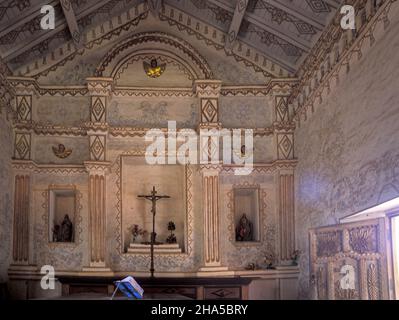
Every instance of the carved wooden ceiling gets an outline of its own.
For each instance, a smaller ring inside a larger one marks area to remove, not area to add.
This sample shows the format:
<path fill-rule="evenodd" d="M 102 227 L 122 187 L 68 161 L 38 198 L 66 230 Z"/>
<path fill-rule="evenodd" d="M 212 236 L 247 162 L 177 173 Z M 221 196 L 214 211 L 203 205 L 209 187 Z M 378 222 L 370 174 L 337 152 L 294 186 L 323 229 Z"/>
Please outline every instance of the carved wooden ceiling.
<path fill-rule="evenodd" d="M 288 73 L 293 76 L 339 8 L 341 0 L 162 0 L 47 0 L 2 0 L 0 4 L 0 56 L 14 74 L 29 75 L 31 70 L 26 66 L 43 59 L 43 57 L 68 44 L 68 50 L 78 50 L 85 47 L 86 35 L 92 31 L 94 27 L 100 25 L 114 17 L 120 17 L 133 7 L 146 3 L 148 11 L 152 13 L 152 17 L 160 17 L 165 7 L 183 12 L 187 15 L 202 22 L 212 28 L 225 35 L 224 49 L 227 55 L 241 43 L 259 52 Z M 41 30 L 40 25 L 41 14 L 40 7 L 47 4 L 55 7 L 55 30 Z M 169 30 L 157 30 L 167 32 Z"/>

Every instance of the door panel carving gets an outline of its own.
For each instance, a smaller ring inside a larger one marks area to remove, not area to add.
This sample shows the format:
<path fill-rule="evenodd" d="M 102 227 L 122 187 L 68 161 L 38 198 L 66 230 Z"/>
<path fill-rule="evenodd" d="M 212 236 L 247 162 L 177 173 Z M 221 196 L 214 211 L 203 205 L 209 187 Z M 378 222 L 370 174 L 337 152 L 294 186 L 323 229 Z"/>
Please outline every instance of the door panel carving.
<path fill-rule="evenodd" d="M 375 300 L 389 298 L 388 285 L 387 255 L 385 222 L 383 218 L 312 229 L 310 231 L 310 260 L 311 283 L 316 299 L 350 300 L 354 299 Z"/>

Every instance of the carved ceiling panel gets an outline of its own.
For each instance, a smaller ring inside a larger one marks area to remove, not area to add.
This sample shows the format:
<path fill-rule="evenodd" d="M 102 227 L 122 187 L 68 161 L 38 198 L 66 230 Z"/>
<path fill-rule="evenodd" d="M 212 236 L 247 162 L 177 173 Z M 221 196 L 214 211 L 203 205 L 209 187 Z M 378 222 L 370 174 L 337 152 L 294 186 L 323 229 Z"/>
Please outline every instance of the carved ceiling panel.
<path fill-rule="evenodd" d="M 206 28 L 193 25 L 192 35 L 199 39 L 207 36 L 202 33 L 210 28 L 216 36 L 222 35 L 226 54 L 230 55 L 238 52 L 244 44 L 248 53 L 257 52 L 293 76 L 339 7 L 341 0 L 223 0 L 163 0 L 155 7 L 145 0 L 63 0 L 63 8 L 60 1 L 55 0 L 44 3 L 40 0 L 0 0 L 0 56 L 15 75 L 32 75 L 32 66 L 42 63 L 50 65 L 58 63 L 68 53 L 80 50 L 79 41 L 86 48 L 90 38 L 95 38 L 99 30 L 114 31 L 114 35 L 119 33 L 125 22 L 130 20 L 131 9 L 139 10 L 137 6 L 144 6 L 151 14 L 144 19 L 160 19 L 162 12 L 179 11 L 206 26 Z M 53 5 L 55 12 L 55 30 L 41 30 L 40 21 L 43 15 L 40 11 L 41 5 Z M 158 31 L 167 33 L 171 26 L 165 25 Z M 178 22 L 184 18 L 180 12 L 178 16 L 170 17 Z M 76 29 L 72 30 L 75 24 L 79 32 L 76 38 Z M 66 14 L 65 7 L 69 8 Z"/>

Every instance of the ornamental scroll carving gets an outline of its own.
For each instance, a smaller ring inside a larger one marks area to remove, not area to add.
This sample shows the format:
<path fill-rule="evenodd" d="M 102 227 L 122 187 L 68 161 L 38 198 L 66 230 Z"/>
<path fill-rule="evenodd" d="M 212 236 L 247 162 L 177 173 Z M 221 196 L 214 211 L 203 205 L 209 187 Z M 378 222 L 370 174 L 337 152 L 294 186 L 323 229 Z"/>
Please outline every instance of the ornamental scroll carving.
<path fill-rule="evenodd" d="M 367 269 L 367 282 L 368 296 L 370 300 L 378 300 L 380 295 L 379 283 L 378 276 L 378 268 L 375 263 L 370 263 Z"/>
<path fill-rule="evenodd" d="M 349 230 L 349 243 L 352 250 L 358 253 L 362 254 L 369 253 L 377 251 L 377 230 L 376 226 L 366 226 L 364 227 L 360 227 Z"/>

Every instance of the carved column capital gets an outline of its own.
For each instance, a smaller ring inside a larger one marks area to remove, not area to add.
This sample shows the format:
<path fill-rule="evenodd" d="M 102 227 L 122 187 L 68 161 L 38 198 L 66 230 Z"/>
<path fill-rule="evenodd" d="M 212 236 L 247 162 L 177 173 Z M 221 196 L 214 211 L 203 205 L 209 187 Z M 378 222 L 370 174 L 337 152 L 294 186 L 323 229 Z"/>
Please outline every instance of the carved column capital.
<path fill-rule="evenodd" d="M 219 98 L 221 89 L 222 85 L 222 81 L 218 80 L 195 80 L 194 83 L 194 91 L 200 99 L 201 98 Z"/>
<path fill-rule="evenodd" d="M 35 79 L 31 78 L 23 77 L 18 77 L 10 76 L 12 77 L 7 77 L 7 79 L 9 83 L 12 87 L 15 94 L 16 95 L 39 95 L 38 89 L 38 85 Z"/>
<path fill-rule="evenodd" d="M 200 120 L 199 129 L 221 128 L 221 125 L 219 117 L 219 100 L 222 82 L 218 80 L 195 80 L 194 83 L 194 91 L 199 99 L 200 111 Z"/>
<path fill-rule="evenodd" d="M 86 78 L 87 86 L 90 95 L 93 96 L 111 96 L 113 90 L 114 82 L 113 78 L 108 78 L 93 77 L 89 78 Z"/>
<path fill-rule="evenodd" d="M 104 176 L 109 173 L 111 163 L 110 162 L 102 161 L 86 161 L 85 160 L 84 165 L 89 175 L 95 175 Z"/>
<path fill-rule="evenodd" d="M 219 175 L 222 169 L 222 164 L 220 163 L 218 164 L 201 164 L 199 167 L 202 174 L 204 176 Z"/>

